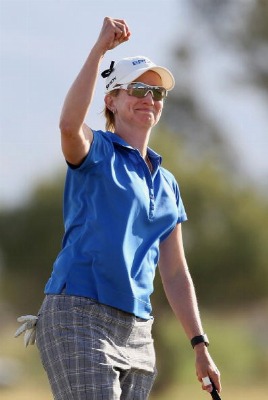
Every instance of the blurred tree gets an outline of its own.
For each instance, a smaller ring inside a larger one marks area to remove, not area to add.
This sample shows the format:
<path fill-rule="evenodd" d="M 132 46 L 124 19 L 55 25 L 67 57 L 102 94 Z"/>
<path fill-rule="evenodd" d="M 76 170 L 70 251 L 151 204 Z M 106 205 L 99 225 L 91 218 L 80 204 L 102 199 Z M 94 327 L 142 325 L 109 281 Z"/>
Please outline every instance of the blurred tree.
<path fill-rule="evenodd" d="M 236 80 L 253 84 L 259 87 L 268 96 L 268 4 L 267 0 L 238 1 L 228 0 L 189 0 L 188 3 L 191 8 L 191 12 L 195 14 L 203 28 L 208 30 L 210 35 L 217 39 L 221 46 L 233 52 L 236 56 L 240 58 L 241 69 L 237 71 Z"/>
<path fill-rule="evenodd" d="M 34 313 L 38 311 L 38 308 L 43 298 L 43 293 L 44 285 L 49 276 L 54 259 L 61 246 L 61 237 L 63 232 L 62 219 L 62 209 L 61 200 L 63 187 L 61 178 L 57 177 L 55 181 L 41 183 L 34 193 L 31 201 L 21 208 L 7 211 L 2 211 L 0 215 L 0 246 L 3 256 L 3 273 L 0 282 L 0 287 L 1 299 L 12 305 L 14 310 L 18 313 Z"/>
<path fill-rule="evenodd" d="M 237 185 L 247 184 L 250 176 L 254 178 L 254 166 L 245 168 L 246 147 L 241 144 L 241 150 L 232 138 L 237 133 L 229 130 L 229 124 L 224 122 L 220 112 L 213 107 L 213 98 L 207 98 L 206 87 L 195 83 L 202 81 L 202 73 L 204 66 L 212 71 L 212 80 L 216 78 L 215 72 L 221 71 L 217 84 L 212 84 L 217 90 L 217 99 L 222 88 L 225 95 L 221 100 L 228 103 L 227 92 L 226 88 L 230 87 L 230 96 L 236 92 L 241 96 L 245 95 L 252 106 L 252 115 L 260 103 L 266 106 L 268 91 L 267 83 L 268 69 L 268 2 L 259 0 L 245 1 L 219 0 L 188 0 L 183 2 L 184 11 L 188 16 L 186 20 L 189 27 L 183 31 L 174 50 L 176 87 L 170 94 L 164 110 L 165 123 L 184 140 L 185 150 L 190 163 L 196 159 L 209 156 L 212 162 L 221 166 L 233 176 L 237 175 Z M 258 182 L 252 179 L 252 184 L 256 185 L 267 193 L 267 179 L 258 178 Z M 249 128 L 244 128 L 245 141 L 250 145 Z M 240 125 L 243 126 L 243 108 Z M 250 156 L 247 165 L 254 160 Z M 266 165 L 264 161 L 257 160 L 261 164 Z M 237 103 L 238 112 L 242 111 Z M 261 140 L 260 131 L 257 140 Z M 182 6 L 179 1 L 178 7 Z"/>
<path fill-rule="evenodd" d="M 249 14 L 247 22 L 247 29 L 242 32 L 248 32 L 244 36 L 241 32 L 240 37 L 241 48 L 242 45 L 247 58 L 247 64 L 253 78 L 254 82 L 258 84 L 268 97 L 268 2 L 265 0 L 255 0 L 255 6 Z"/>
<path fill-rule="evenodd" d="M 210 297 L 226 304 L 230 301 L 243 302 L 244 298 L 249 301 L 256 296 L 255 287 L 263 288 L 259 293 L 260 297 L 267 293 L 264 282 L 267 276 L 265 259 L 267 255 L 265 240 L 267 213 L 267 200 L 259 194 L 256 185 L 251 188 L 247 177 L 240 168 L 238 155 L 226 137 L 218 121 L 211 118 L 208 109 L 201 104 L 197 94 L 192 75 L 194 68 L 196 50 L 195 35 L 189 34 L 176 48 L 176 78 L 178 90 L 172 92 L 165 107 L 164 114 L 166 124 L 174 131 L 173 142 L 184 144 L 181 154 L 176 146 L 166 149 L 164 161 L 174 171 L 174 165 L 178 165 L 176 175 L 179 181 L 186 184 L 183 193 L 190 221 L 184 227 L 189 262 L 203 302 L 207 305 Z M 267 54 L 268 42 L 268 2 L 259 0 L 248 2 L 225 0 L 190 0 L 186 2 L 195 23 L 196 32 L 217 42 L 220 48 L 226 48 L 241 59 L 240 68 L 235 70 L 229 78 L 234 82 L 258 85 L 268 94 L 266 82 L 268 70 Z M 228 298 L 223 291 L 219 292 L 216 282 L 227 274 L 232 278 L 228 283 Z M 252 286 L 245 284 L 248 272 L 251 276 Z M 159 151 L 166 147 L 163 139 Z M 254 209 L 254 202 L 261 204 Z"/>

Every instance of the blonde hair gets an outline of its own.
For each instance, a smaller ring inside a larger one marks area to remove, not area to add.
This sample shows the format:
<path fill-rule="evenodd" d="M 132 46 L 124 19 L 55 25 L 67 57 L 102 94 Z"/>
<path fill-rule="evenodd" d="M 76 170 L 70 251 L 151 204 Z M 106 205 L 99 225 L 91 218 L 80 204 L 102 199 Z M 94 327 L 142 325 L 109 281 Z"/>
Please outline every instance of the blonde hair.
<path fill-rule="evenodd" d="M 106 130 L 111 132 L 115 132 L 115 113 L 110 110 L 107 106 L 106 103 L 103 112 L 104 116 L 106 120 L 105 128 Z M 119 91 L 118 89 L 115 89 L 108 93 L 108 94 L 115 97 L 118 95 Z"/>

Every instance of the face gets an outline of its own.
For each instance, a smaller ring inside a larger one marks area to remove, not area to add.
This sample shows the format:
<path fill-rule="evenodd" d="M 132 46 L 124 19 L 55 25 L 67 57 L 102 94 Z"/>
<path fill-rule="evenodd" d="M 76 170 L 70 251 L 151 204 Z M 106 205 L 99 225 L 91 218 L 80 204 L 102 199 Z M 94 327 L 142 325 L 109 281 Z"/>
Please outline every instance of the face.
<path fill-rule="evenodd" d="M 133 127 L 149 129 L 156 125 L 160 118 L 163 107 L 163 100 L 158 101 L 154 101 L 150 92 L 143 98 L 139 98 L 128 95 L 127 90 L 120 89 L 117 97 L 106 95 L 106 103 L 111 110 L 116 110 L 115 117 L 116 129 L 124 124 L 132 125 Z M 155 71 L 148 71 L 135 80 L 135 82 L 139 82 L 154 86 L 161 86 L 162 82 L 160 77 Z M 108 100 L 109 106 L 107 103 Z"/>

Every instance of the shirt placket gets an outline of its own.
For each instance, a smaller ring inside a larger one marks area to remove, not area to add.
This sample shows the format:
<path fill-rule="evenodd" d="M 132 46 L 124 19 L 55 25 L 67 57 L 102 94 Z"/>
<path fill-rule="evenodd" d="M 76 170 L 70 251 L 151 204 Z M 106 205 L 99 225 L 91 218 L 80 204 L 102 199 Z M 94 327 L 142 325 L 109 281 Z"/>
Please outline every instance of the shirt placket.
<path fill-rule="evenodd" d="M 149 218 L 151 221 L 154 217 L 155 207 L 155 197 L 153 181 L 153 173 L 152 175 L 144 159 L 141 157 L 142 158 L 142 162 L 145 174 L 146 181 L 149 193 Z"/>
<path fill-rule="evenodd" d="M 153 220 L 155 213 L 155 198 L 154 187 L 153 178 L 156 172 L 155 170 L 152 175 L 145 161 L 142 157 L 138 150 L 134 150 L 132 158 L 133 160 L 133 156 L 134 156 L 136 163 L 140 164 L 141 165 L 144 172 L 148 194 L 149 194 L 149 205 L 148 216 L 149 220 Z"/>

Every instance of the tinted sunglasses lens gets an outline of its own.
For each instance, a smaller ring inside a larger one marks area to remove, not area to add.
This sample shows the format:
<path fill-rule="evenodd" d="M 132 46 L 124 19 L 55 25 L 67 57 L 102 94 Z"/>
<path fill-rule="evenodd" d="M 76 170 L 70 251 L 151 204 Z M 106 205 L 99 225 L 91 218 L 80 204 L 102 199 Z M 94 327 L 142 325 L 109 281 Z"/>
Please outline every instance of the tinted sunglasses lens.
<path fill-rule="evenodd" d="M 138 98 L 142 98 L 145 97 L 147 92 L 148 92 L 148 89 L 147 88 L 139 87 L 134 87 L 130 89 L 130 93 L 133 97 L 134 96 Z"/>
<path fill-rule="evenodd" d="M 134 83 L 129 88 L 129 94 L 138 98 L 142 98 L 146 96 L 148 94 L 149 90 L 152 94 L 153 99 L 157 101 L 162 100 L 165 96 L 166 98 L 166 91 L 164 88 L 160 87 L 153 87 L 145 85 L 144 86 L 138 85 Z"/>
<path fill-rule="evenodd" d="M 157 101 L 162 100 L 166 95 L 166 90 L 163 88 L 153 88 L 152 91 L 153 95 L 153 99 Z"/>

